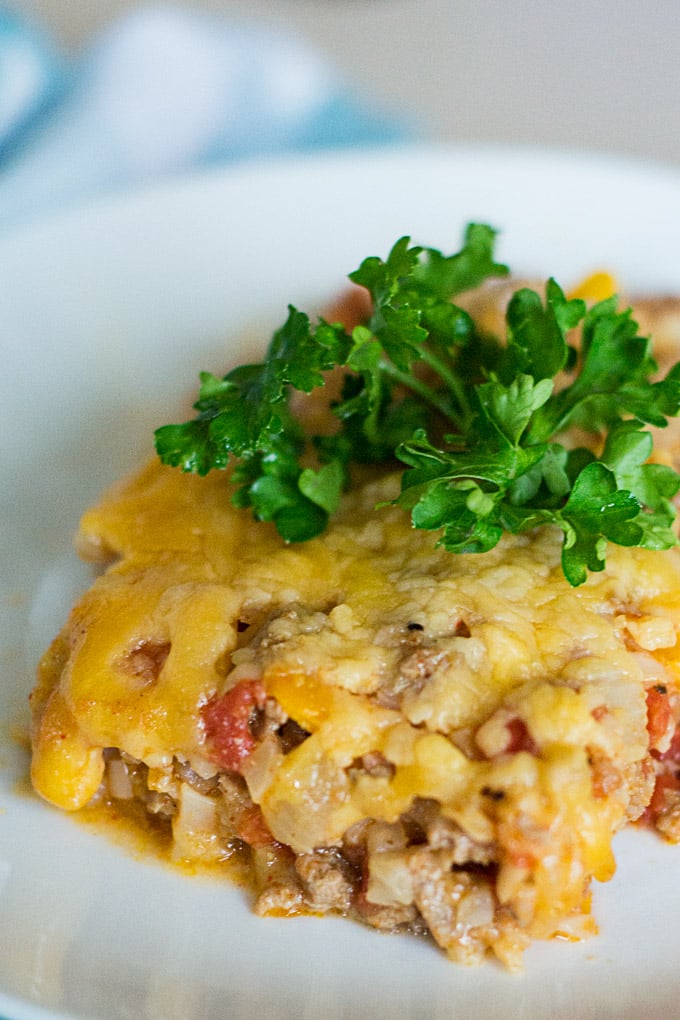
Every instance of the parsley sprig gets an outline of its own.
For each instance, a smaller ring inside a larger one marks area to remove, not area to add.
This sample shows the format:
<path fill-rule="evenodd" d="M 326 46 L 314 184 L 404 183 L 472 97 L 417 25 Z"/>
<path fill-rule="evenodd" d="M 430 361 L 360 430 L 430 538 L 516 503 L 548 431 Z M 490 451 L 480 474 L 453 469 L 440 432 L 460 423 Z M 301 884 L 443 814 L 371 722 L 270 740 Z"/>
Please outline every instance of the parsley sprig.
<path fill-rule="evenodd" d="M 544 296 L 526 286 L 515 291 L 507 307 L 505 337 L 490 337 L 454 299 L 509 270 L 494 259 L 495 231 L 484 224 L 470 224 L 457 254 L 413 245 L 407 236 L 396 242 L 386 259 L 367 257 L 349 279 L 369 292 L 373 309 L 367 321 L 348 332 L 342 324 L 311 319 L 291 305 L 284 324 L 274 334 L 263 362 L 237 367 L 222 378 L 203 372 L 194 420 L 156 430 L 156 447 L 162 462 L 202 475 L 235 461 L 233 502 L 272 522 L 286 541 L 305 541 L 323 531 L 350 481 L 351 464 L 401 461 L 406 467 L 395 503 L 410 513 L 414 527 L 440 532 L 439 543 L 453 553 L 482 553 L 494 547 L 505 532 L 519 533 L 550 524 L 563 530 L 562 569 L 570 585 L 583 584 L 589 571 L 603 570 L 607 543 L 664 550 L 676 545 L 673 498 L 680 489 L 680 477 L 672 468 L 649 461 L 653 440 L 645 425 L 661 427 L 680 412 L 680 363 L 662 379 L 656 379 L 657 365 L 629 310 L 621 311 L 614 296 L 589 307 L 581 299 L 568 299 L 553 278 L 547 281 Z M 341 396 L 331 405 L 338 426 L 331 434 L 309 436 L 290 408 L 292 391 L 307 393 L 325 384 L 326 373 L 339 368 L 345 371 Z M 594 433 L 592 447 L 572 446 L 564 435 L 571 425 Z"/>

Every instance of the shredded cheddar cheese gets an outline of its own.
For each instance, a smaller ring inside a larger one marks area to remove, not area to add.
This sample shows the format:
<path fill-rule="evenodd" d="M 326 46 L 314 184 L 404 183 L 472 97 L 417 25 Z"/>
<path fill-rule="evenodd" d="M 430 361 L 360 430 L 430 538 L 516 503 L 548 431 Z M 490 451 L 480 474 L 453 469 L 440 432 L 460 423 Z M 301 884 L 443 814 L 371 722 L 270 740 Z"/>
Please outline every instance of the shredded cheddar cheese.
<path fill-rule="evenodd" d="M 569 298 L 577 298 L 594 303 L 605 299 L 617 293 L 618 289 L 617 281 L 609 272 L 599 271 L 588 276 L 569 292 Z"/>
<path fill-rule="evenodd" d="M 607 880 L 613 874 L 612 836 L 637 809 L 635 791 L 649 782 L 645 689 L 661 672 L 675 691 L 677 626 L 680 615 L 680 556 L 638 550 L 613 550 L 607 570 L 576 590 L 561 576 L 557 535 L 509 537 L 485 557 L 447 555 L 427 534 L 414 532 L 395 508 L 372 509 L 394 490 L 394 478 L 379 478 L 349 496 L 330 531 L 304 546 L 291 546 L 229 505 L 227 476 L 188 478 L 155 463 L 111 493 L 82 519 L 79 544 L 112 562 L 74 609 L 65 632 L 46 655 L 34 699 L 33 783 L 42 795 L 67 811 L 86 806 L 101 785 L 109 748 L 148 769 L 149 797 L 182 762 L 207 783 L 220 773 L 219 756 L 207 741 L 203 710 L 239 684 L 259 683 L 280 727 L 293 719 L 301 737 L 291 749 L 269 735 L 246 760 L 244 792 L 274 841 L 302 858 L 340 848 L 365 825 L 406 832 L 414 805 L 433 805 L 464 870 L 466 847 L 488 867 L 494 912 L 518 938 L 587 930 L 590 879 Z M 219 853 L 221 804 L 217 794 L 168 780 L 179 844 L 199 856 Z M 397 893 L 390 902 L 381 853 L 403 876 L 423 854 L 419 841 L 367 854 L 370 874 L 383 874 L 375 910 L 406 910 Z M 604 793 L 594 783 L 593 760 L 606 762 L 614 777 Z M 455 926 L 441 943 L 454 958 L 462 952 Z M 480 941 L 494 949 L 488 924 Z"/>

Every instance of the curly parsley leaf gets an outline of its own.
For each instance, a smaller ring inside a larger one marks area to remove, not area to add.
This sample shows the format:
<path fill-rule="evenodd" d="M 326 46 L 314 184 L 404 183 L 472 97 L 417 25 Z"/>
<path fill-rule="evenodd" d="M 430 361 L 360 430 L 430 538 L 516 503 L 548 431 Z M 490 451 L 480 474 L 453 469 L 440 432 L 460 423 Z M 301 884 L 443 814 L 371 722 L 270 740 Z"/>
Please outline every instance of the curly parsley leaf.
<path fill-rule="evenodd" d="M 349 482 L 352 464 L 400 460 L 405 466 L 395 503 L 409 513 L 414 527 L 439 533 L 439 544 L 453 553 L 480 553 L 492 549 L 504 535 L 550 526 L 563 531 L 562 570 L 574 586 L 604 567 L 608 543 L 664 550 L 676 544 L 674 498 L 680 490 L 680 476 L 671 467 L 651 462 L 652 436 L 643 426 L 663 427 L 680 412 L 680 364 L 659 379 L 648 338 L 641 336 L 629 310 L 619 310 L 615 296 L 588 307 L 583 300 L 568 298 L 554 279 L 548 279 L 543 294 L 526 286 L 515 291 L 507 305 L 504 334 L 493 338 L 455 298 L 495 277 L 506 277 L 509 268 L 495 259 L 496 232 L 485 224 L 469 224 L 460 250 L 449 256 L 400 237 L 385 258 L 367 257 L 348 278 L 369 293 L 372 309 L 367 319 L 348 333 L 342 324 L 311 320 L 291 305 L 285 323 L 274 333 L 263 362 L 235 368 L 221 378 L 202 372 L 195 419 L 156 430 L 156 449 L 163 462 L 200 474 L 233 464 L 234 503 L 275 526 L 286 541 L 304 541 L 324 531 Z M 324 386 L 327 372 L 344 372 L 340 395 L 330 404 L 337 426 L 327 435 L 308 435 L 292 410 L 291 395 Z M 592 449 L 561 442 L 572 425 L 594 433 Z"/>
<path fill-rule="evenodd" d="M 641 545 L 642 529 L 636 522 L 640 512 L 640 504 L 630 491 L 619 488 L 614 474 L 604 464 L 594 461 L 585 467 L 577 477 L 565 506 L 556 516 L 555 521 L 565 532 L 562 560 L 564 574 L 571 585 L 579 585 L 586 580 L 587 570 L 598 571 L 604 568 L 607 541 L 626 546 Z"/>
<path fill-rule="evenodd" d="M 166 425 L 156 431 L 156 447 L 162 461 L 203 475 L 213 468 L 225 468 L 231 454 L 239 457 L 262 448 L 271 436 L 281 433 L 285 428 L 281 414 L 287 406 L 289 387 L 308 393 L 325 382 L 323 373 L 345 358 L 351 343 L 342 328 L 322 322 L 313 334 L 307 315 L 290 306 L 287 321 L 274 333 L 264 363 L 239 366 L 220 379 L 207 372 L 201 373 L 201 386 L 195 409 L 200 412 L 194 421 L 181 425 Z"/>
<path fill-rule="evenodd" d="M 574 353 L 567 343 L 566 333 L 577 326 L 585 311 L 585 303 L 577 299 L 568 301 L 557 283 L 551 279 L 547 282 L 545 306 L 538 294 L 529 288 L 523 288 L 515 292 L 509 303 L 506 316 L 508 327 L 508 367 L 514 372 L 519 371 L 530 374 L 535 380 L 551 379 L 564 369 Z"/>
<path fill-rule="evenodd" d="M 494 260 L 494 251 L 497 232 L 486 224 L 472 223 L 467 226 L 464 235 L 464 244 L 460 251 L 450 256 L 444 256 L 439 250 L 431 248 L 422 249 L 425 257 L 420 264 L 414 268 L 414 279 L 418 288 L 434 295 L 442 302 L 448 302 L 461 293 L 477 288 L 489 278 L 508 276 L 508 267 Z"/>

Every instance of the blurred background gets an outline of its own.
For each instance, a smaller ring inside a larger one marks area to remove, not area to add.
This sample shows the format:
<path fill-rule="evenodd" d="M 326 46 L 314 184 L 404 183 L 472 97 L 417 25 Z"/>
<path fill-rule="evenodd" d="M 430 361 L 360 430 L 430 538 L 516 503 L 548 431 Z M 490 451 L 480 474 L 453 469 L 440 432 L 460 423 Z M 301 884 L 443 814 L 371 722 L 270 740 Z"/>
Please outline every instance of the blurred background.
<path fill-rule="evenodd" d="M 426 137 L 449 141 L 462 139 L 541 143 L 603 150 L 680 162 L 680 3 L 676 0 L 567 0 L 279 0 L 187 0 L 188 8 L 294 26 L 366 94 L 391 104 L 418 123 Z M 14 5 L 54 32 L 62 44 L 75 50 L 123 12 L 139 6 L 138 0 L 14 0 Z"/>
<path fill-rule="evenodd" d="M 179 0 L 150 3 L 139 0 L 0 0 L 0 227 L 111 185 L 138 181 L 216 161 L 325 146 L 407 141 L 516 143 L 600 152 L 680 166 L 680 0 L 571 0 L 558 3 L 551 0 Z M 30 98 L 29 73 L 17 60 L 17 33 L 8 25 L 7 17 L 35 33 L 45 79 Z"/>

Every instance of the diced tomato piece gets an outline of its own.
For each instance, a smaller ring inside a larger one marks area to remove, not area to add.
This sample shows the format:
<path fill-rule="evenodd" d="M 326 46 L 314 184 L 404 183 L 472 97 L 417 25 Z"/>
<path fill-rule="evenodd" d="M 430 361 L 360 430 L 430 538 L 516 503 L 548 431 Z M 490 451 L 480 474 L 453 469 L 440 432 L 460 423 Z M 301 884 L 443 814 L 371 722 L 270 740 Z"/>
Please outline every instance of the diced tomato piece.
<path fill-rule="evenodd" d="M 352 285 L 339 295 L 336 299 L 324 312 L 324 318 L 331 323 L 338 322 L 342 323 L 347 331 L 351 332 L 354 327 L 367 321 L 372 311 L 372 302 L 368 291 L 363 287 Z"/>
<path fill-rule="evenodd" d="M 657 760 L 674 764 L 680 764 L 680 725 L 675 730 L 668 749 L 662 752 L 652 748 L 651 753 L 652 757 Z"/>
<path fill-rule="evenodd" d="M 650 748 L 657 748 L 660 742 L 667 737 L 669 730 L 673 723 L 673 714 L 669 697 L 665 689 L 659 685 L 649 688 L 646 695 L 647 717 L 647 728 L 649 735 Z"/>
<path fill-rule="evenodd" d="M 537 755 L 539 750 L 535 742 L 531 736 L 525 722 L 520 717 L 515 717 L 505 724 L 510 736 L 508 744 L 505 749 L 505 753 L 517 753 L 521 751 L 527 751 L 532 754 Z"/>
<path fill-rule="evenodd" d="M 261 810 L 256 804 L 245 810 L 238 821 L 237 829 L 239 838 L 252 847 L 262 847 L 273 846 L 276 842 L 268 827 Z"/>
<path fill-rule="evenodd" d="M 239 682 L 225 694 L 211 700 L 203 709 L 203 717 L 206 737 L 211 749 L 211 756 L 216 763 L 229 770 L 239 772 L 244 761 L 252 752 L 256 745 L 251 726 L 255 711 L 263 708 L 266 700 L 266 691 L 261 681 L 250 680 Z"/>
<path fill-rule="evenodd" d="M 666 791 L 680 791 L 680 777 L 673 772 L 664 772 L 657 776 L 653 793 L 648 806 L 642 816 L 641 821 L 653 825 L 659 815 L 666 806 Z"/>

